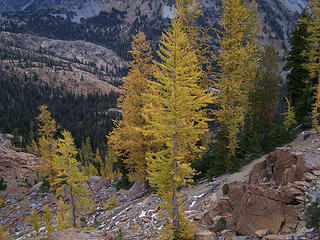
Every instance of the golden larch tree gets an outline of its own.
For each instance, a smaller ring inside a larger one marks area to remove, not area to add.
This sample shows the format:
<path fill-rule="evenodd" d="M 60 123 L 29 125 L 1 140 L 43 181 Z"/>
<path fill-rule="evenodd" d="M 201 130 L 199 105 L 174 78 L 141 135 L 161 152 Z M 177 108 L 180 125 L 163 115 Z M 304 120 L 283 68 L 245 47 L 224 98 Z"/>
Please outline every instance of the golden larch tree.
<path fill-rule="evenodd" d="M 198 1 L 194 0 L 176 0 L 173 12 L 176 20 L 186 34 L 191 45 L 195 49 L 198 59 L 203 69 L 202 78 L 199 84 L 205 88 L 208 88 L 211 82 L 210 76 L 211 74 L 211 65 L 209 60 L 210 52 L 209 41 L 210 43 L 209 29 L 202 26 L 197 22 L 198 18 L 202 15 L 201 6 Z"/>
<path fill-rule="evenodd" d="M 46 228 L 47 232 L 47 236 L 48 236 L 52 233 L 53 229 L 53 219 L 52 210 L 47 204 L 44 208 L 43 218 Z"/>
<path fill-rule="evenodd" d="M 148 100 L 144 108 L 143 115 L 147 124 L 140 129 L 144 134 L 152 139 L 152 144 L 159 146 L 159 150 L 150 149 L 147 155 L 149 179 L 151 183 L 162 197 L 162 207 L 165 212 L 165 217 L 166 223 L 162 233 L 161 239 L 190 239 L 193 233 L 189 223 L 182 213 L 182 203 L 178 189 L 180 187 L 191 181 L 193 173 L 190 163 L 195 156 L 202 151 L 202 147 L 197 145 L 201 136 L 207 132 L 208 130 L 206 113 L 204 109 L 208 103 L 213 101 L 211 95 L 198 85 L 202 76 L 202 71 L 195 51 L 188 39 L 187 35 L 182 29 L 176 19 L 173 21 L 172 28 L 168 29 L 162 36 L 159 47 L 158 55 L 161 60 L 160 62 L 154 62 L 155 74 L 154 73 L 155 80 L 148 80 L 148 86 L 150 90 L 145 96 Z"/>
<path fill-rule="evenodd" d="M 218 36 L 220 48 L 214 56 L 217 63 L 217 71 L 214 76 L 215 80 L 214 87 L 218 90 L 216 103 L 218 108 L 214 113 L 217 121 L 220 125 L 221 131 L 225 132 L 228 140 L 226 147 L 228 153 L 226 157 L 226 165 L 231 166 L 231 160 L 235 155 L 238 144 L 238 135 L 244 124 L 244 117 L 248 109 L 249 97 L 249 93 L 253 91 L 256 85 L 257 73 L 260 57 L 258 51 L 259 47 L 257 44 L 257 30 L 252 23 L 255 19 L 256 6 L 254 2 L 250 5 L 250 8 L 247 7 L 245 1 L 239 0 L 223 0 L 222 4 L 223 10 L 223 15 L 220 24 L 224 30 Z"/>
<path fill-rule="evenodd" d="M 146 165 L 145 154 L 150 147 L 150 141 L 140 132 L 135 129 L 144 125 L 145 121 L 141 114 L 145 103 L 144 94 L 148 91 L 146 81 L 150 79 L 153 73 L 153 69 L 151 63 L 152 57 L 149 43 L 146 39 L 144 32 L 140 32 L 133 37 L 131 55 L 132 53 L 133 59 L 129 65 L 130 69 L 128 75 L 125 77 L 123 85 L 121 88 L 121 95 L 118 101 L 118 105 L 122 111 L 122 120 L 116 123 L 116 126 L 110 134 L 108 138 L 108 142 L 119 157 L 121 157 L 129 173 L 129 180 L 142 182 L 145 181 L 146 173 Z"/>
<path fill-rule="evenodd" d="M 56 228 L 59 231 L 69 228 L 72 226 L 72 221 L 70 211 L 70 207 L 63 202 L 62 198 L 59 198 L 58 203 L 57 219 Z"/>
<path fill-rule="evenodd" d="M 57 147 L 56 152 L 54 159 L 53 166 L 56 172 L 57 172 L 57 176 L 53 184 L 56 188 L 56 194 L 59 196 L 64 196 L 66 192 L 70 197 L 71 210 L 72 214 L 72 226 L 76 228 L 76 214 L 82 211 L 85 211 L 89 204 L 89 199 L 87 198 L 88 192 L 85 186 L 87 177 L 82 174 L 79 169 L 79 164 L 76 159 L 77 151 L 71 133 L 67 131 L 63 131 L 62 136 L 64 137 L 58 139 Z"/>
<path fill-rule="evenodd" d="M 320 107 L 320 0 L 310 0 L 311 12 L 311 17 L 308 23 L 307 32 L 308 30 L 309 35 L 307 39 L 308 43 L 308 50 L 303 52 L 302 55 L 307 56 L 309 61 L 303 65 L 306 67 L 310 73 L 311 78 L 318 77 L 318 84 L 315 88 L 315 95 L 314 97 L 315 101 L 313 105 L 312 118 L 313 116 L 313 125 L 319 132 L 319 127 Z"/>
<path fill-rule="evenodd" d="M 56 174 L 52 166 L 53 158 L 55 154 L 56 142 L 55 136 L 56 132 L 56 123 L 48 109 L 47 105 L 41 105 L 39 108 L 40 113 L 37 118 L 38 122 L 38 150 L 40 154 L 40 157 L 46 160 L 46 163 L 40 165 L 40 169 L 43 177 L 47 177 L 50 183 L 53 182 Z"/>

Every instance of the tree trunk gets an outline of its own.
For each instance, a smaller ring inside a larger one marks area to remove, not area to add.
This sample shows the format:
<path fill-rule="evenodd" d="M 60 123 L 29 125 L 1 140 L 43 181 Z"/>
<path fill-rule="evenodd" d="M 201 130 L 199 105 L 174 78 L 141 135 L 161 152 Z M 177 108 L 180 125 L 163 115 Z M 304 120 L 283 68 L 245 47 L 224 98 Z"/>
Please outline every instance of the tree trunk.
<path fill-rule="evenodd" d="M 71 186 L 70 188 L 71 202 L 72 218 L 72 225 L 75 229 L 76 227 L 76 216 L 75 211 L 76 213 L 76 208 L 75 206 L 73 192 Z"/>
<path fill-rule="evenodd" d="M 173 217 L 173 222 L 174 232 L 177 233 L 179 232 L 179 205 L 178 201 L 177 188 L 173 189 L 172 204 L 173 207 L 172 211 Z M 174 142 L 174 152 L 173 167 L 174 177 L 175 177 L 178 165 L 175 155 L 177 151 L 177 133 L 175 133 L 173 138 Z"/>

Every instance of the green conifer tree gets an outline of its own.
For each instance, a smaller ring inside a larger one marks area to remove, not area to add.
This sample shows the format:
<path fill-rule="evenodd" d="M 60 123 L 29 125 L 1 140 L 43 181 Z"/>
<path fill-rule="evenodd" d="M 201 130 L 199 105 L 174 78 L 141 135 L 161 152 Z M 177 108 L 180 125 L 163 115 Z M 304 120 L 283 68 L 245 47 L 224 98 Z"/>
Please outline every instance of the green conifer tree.
<path fill-rule="evenodd" d="M 288 81 L 288 98 L 292 100 L 292 105 L 296 111 L 296 118 L 298 122 L 303 122 L 305 117 L 311 112 L 312 106 L 313 87 L 316 83 L 315 79 L 310 77 L 309 72 L 305 65 L 308 61 L 308 56 L 302 54 L 307 50 L 309 44 L 307 40 L 310 34 L 307 29 L 310 18 L 309 14 L 305 10 L 301 15 L 291 35 L 290 42 L 291 48 L 286 58 L 286 63 L 283 69 L 289 72 L 286 77 Z"/>

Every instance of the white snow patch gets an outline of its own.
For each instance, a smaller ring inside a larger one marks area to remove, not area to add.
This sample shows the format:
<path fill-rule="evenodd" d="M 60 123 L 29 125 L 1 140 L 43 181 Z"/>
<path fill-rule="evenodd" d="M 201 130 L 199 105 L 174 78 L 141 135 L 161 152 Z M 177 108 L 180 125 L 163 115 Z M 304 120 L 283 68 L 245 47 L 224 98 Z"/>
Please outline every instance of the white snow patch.
<path fill-rule="evenodd" d="M 205 194 L 201 194 L 197 196 L 195 196 L 193 197 L 197 199 L 203 197 L 204 195 Z"/>
<path fill-rule="evenodd" d="M 287 9 L 293 12 L 298 12 L 299 14 L 302 13 L 303 10 L 307 5 L 308 4 L 306 0 L 281 0 L 281 2 L 285 5 Z"/>
<path fill-rule="evenodd" d="M 194 200 L 190 206 L 190 208 L 193 207 L 196 202 L 196 200 Z"/>
<path fill-rule="evenodd" d="M 196 199 L 191 203 L 190 208 L 192 208 L 193 207 L 198 199 L 204 196 L 204 194 L 201 194 L 197 196 L 192 196 Z"/>
<path fill-rule="evenodd" d="M 128 210 L 130 206 L 128 207 L 122 211 L 118 213 L 118 214 L 111 218 L 111 220 L 113 220 L 117 217 L 121 215 L 126 211 Z"/>
<path fill-rule="evenodd" d="M 151 217 L 153 218 L 157 216 L 157 213 L 154 213 L 154 215 L 153 213 Z"/>
<path fill-rule="evenodd" d="M 172 19 L 174 16 L 172 9 L 170 6 L 164 6 L 163 11 L 163 18 L 168 18 Z"/>
<path fill-rule="evenodd" d="M 139 218 L 141 218 L 145 216 L 146 216 L 146 212 L 142 210 L 141 215 L 140 213 Z"/>

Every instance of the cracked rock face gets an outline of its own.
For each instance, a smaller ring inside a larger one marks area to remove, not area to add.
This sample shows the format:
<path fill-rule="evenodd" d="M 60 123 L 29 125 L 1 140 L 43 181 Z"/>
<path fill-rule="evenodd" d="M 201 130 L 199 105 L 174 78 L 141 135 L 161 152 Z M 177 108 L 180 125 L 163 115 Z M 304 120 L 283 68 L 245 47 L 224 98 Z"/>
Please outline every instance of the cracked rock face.
<path fill-rule="evenodd" d="M 0 146 L 0 177 L 7 179 L 15 179 L 16 182 L 20 182 L 22 183 L 29 180 L 27 179 L 34 175 L 35 175 L 36 166 L 40 164 L 43 160 L 38 158 L 34 155 L 20 152 L 16 152 L 9 149 L 3 146 Z M 35 183 L 30 182 L 30 185 L 33 185 Z"/>
<path fill-rule="evenodd" d="M 320 156 L 319 152 L 292 152 L 288 149 L 278 149 L 268 155 L 265 160 L 256 164 L 250 173 L 249 182 L 234 182 L 223 185 L 223 197 L 212 204 L 210 210 L 205 213 L 202 222 L 213 227 L 218 216 L 223 216 L 230 221 L 228 227 L 243 235 L 254 236 L 256 232 L 263 231 L 272 234 L 283 234 L 296 233 L 305 228 L 305 210 L 310 202 L 320 200 L 320 194 L 316 194 L 315 189 L 319 188 L 319 175 L 318 170 L 320 166 Z"/>

